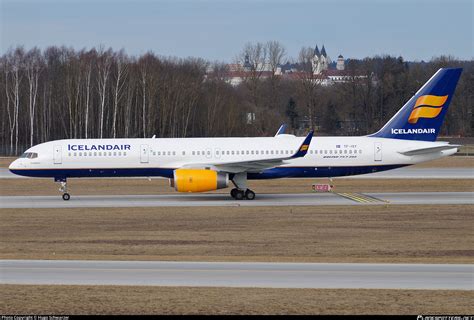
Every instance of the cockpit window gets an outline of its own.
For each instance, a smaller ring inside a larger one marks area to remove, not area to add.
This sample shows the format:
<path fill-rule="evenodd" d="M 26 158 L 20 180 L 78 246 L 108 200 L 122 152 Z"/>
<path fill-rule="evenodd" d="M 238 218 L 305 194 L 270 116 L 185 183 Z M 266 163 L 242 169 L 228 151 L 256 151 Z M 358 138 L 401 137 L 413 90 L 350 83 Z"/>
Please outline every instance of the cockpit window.
<path fill-rule="evenodd" d="M 23 153 L 20 157 L 21 158 L 26 158 L 33 159 L 38 157 L 38 154 L 33 152 L 25 152 L 27 153 Z"/>

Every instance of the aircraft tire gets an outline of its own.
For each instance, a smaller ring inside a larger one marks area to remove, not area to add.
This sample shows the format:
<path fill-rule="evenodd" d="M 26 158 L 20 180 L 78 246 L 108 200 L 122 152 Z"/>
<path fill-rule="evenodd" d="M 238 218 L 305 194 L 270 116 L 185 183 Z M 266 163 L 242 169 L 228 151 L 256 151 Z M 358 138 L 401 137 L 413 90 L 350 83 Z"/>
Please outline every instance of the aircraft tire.
<path fill-rule="evenodd" d="M 248 189 L 247 190 L 245 193 L 245 198 L 248 200 L 254 200 L 255 198 L 255 194 L 252 190 Z"/>
<path fill-rule="evenodd" d="M 243 200 L 245 196 L 245 195 L 244 191 L 240 190 L 237 190 L 235 193 L 235 197 L 233 197 L 237 200 Z"/>
<path fill-rule="evenodd" d="M 70 198 L 70 194 L 69 193 L 65 193 L 62 195 L 62 199 L 66 201 L 68 201 Z"/>

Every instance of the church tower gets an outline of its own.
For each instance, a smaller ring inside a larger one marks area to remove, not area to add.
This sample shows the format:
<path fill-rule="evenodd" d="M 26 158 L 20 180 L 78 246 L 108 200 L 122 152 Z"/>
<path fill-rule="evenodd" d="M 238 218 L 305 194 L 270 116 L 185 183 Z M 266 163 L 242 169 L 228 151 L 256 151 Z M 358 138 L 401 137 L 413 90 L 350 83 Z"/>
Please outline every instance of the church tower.
<path fill-rule="evenodd" d="M 316 74 L 321 74 L 321 72 L 328 69 L 329 65 L 331 62 L 328 56 L 327 55 L 324 45 L 323 46 L 320 52 L 317 45 L 316 46 L 314 51 L 314 55 L 312 60 L 313 74 L 318 75 Z"/>
<path fill-rule="evenodd" d="M 344 59 L 342 55 L 339 55 L 337 61 L 336 68 L 337 70 L 341 70 L 341 71 L 345 69 L 345 63 Z"/>

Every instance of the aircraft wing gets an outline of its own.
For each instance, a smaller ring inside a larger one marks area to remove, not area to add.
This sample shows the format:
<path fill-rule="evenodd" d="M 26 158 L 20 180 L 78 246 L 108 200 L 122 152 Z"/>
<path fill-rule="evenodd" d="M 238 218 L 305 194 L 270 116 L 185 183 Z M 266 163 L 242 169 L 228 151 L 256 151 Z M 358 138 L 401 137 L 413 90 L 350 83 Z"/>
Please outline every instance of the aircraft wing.
<path fill-rule="evenodd" d="M 398 152 L 398 153 L 409 156 L 414 155 L 426 154 L 435 152 L 439 152 L 445 150 L 447 150 L 460 147 L 462 145 L 453 145 L 448 144 L 444 145 L 434 146 L 429 147 L 419 148 L 415 148 L 399 151 Z"/>
<path fill-rule="evenodd" d="M 286 159 L 287 160 L 303 157 L 305 156 L 309 148 L 310 143 L 313 135 L 313 131 L 311 131 L 306 137 L 303 142 L 294 154 L 290 156 L 284 157 L 278 157 L 255 159 L 244 161 L 218 162 L 213 163 L 191 164 L 183 166 L 185 168 L 200 168 L 198 167 L 209 168 L 218 171 L 233 173 L 246 172 L 258 172 L 264 169 L 272 168 L 280 165 L 285 163 Z"/>

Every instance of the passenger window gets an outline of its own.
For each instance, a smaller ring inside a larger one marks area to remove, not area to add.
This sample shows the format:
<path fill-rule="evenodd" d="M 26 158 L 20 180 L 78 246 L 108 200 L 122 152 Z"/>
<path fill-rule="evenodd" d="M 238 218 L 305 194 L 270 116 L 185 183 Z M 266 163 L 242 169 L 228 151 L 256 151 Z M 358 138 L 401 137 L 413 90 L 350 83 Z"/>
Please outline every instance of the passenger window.
<path fill-rule="evenodd" d="M 116 152 L 113 152 L 113 156 L 116 157 L 117 156 Z"/>
<path fill-rule="evenodd" d="M 82 152 L 79 152 L 79 156 L 82 156 Z"/>
<path fill-rule="evenodd" d="M 174 157 L 176 155 L 176 151 L 173 151 L 172 154 Z"/>
<path fill-rule="evenodd" d="M 271 150 L 271 154 L 273 155 L 274 154 L 274 150 Z"/>
<path fill-rule="evenodd" d="M 182 151 L 182 155 L 184 156 L 185 155 L 185 151 Z"/>
<path fill-rule="evenodd" d="M 108 156 L 109 154 L 110 158 L 112 156 L 112 152 L 109 152 Z"/>
<path fill-rule="evenodd" d="M 250 153 L 250 151 L 248 150 L 246 150 L 246 154 L 249 155 Z"/>
<path fill-rule="evenodd" d="M 194 156 L 195 155 L 195 151 L 192 151 L 192 155 Z"/>
<path fill-rule="evenodd" d="M 123 156 L 126 156 L 128 154 L 125 152 L 124 151 Z"/>
<path fill-rule="evenodd" d="M 231 154 L 232 155 L 234 155 L 234 151 L 232 149 Z"/>
<path fill-rule="evenodd" d="M 68 156 L 71 157 L 71 153 L 69 151 Z"/>
<path fill-rule="evenodd" d="M 251 150 L 251 154 L 254 155 L 254 150 Z"/>

